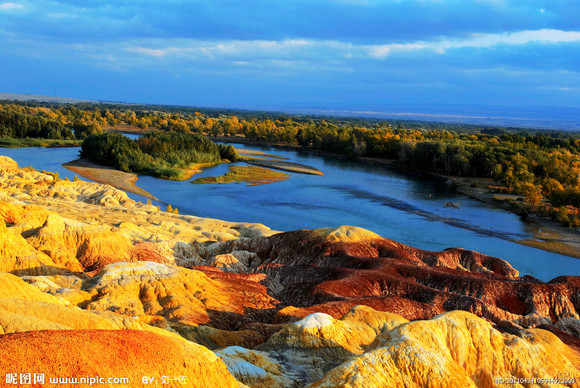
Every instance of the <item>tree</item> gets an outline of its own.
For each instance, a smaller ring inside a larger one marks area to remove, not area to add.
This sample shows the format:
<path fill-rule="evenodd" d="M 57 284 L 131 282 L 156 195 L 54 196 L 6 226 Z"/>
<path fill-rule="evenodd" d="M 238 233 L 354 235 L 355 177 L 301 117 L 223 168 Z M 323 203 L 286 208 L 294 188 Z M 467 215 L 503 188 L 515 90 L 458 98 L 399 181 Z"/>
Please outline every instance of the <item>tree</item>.
<path fill-rule="evenodd" d="M 531 183 L 527 182 L 521 185 L 518 191 L 519 191 L 525 196 L 526 200 L 531 206 L 533 211 L 536 206 L 540 203 L 543 197 L 542 192 L 542 186 L 535 185 Z"/>

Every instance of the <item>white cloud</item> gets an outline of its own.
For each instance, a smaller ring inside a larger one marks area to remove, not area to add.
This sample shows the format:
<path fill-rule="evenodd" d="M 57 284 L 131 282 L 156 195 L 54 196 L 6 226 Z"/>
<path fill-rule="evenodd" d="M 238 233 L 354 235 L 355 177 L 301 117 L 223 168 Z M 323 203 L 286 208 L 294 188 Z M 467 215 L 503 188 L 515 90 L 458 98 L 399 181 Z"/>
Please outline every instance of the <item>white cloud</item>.
<path fill-rule="evenodd" d="M 368 55 L 373 58 L 382 59 L 388 56 L 391 52 L 398 51 L 410 51 L 424 49 L 429 48 L 433 48 L 427 43 L 411 43 L 407 44 L 394 44 L 380 45 L 366 46 L 369 48 Z"/>
<path fill-rule="evenodd" d="M 145 48 L 141 47 L 138 47 L 134 48 L 128 48 L 127 51 L 131 51 L 144 54 L 149 56 L 158 57 L 162 57 L 166 55 L 167 54 L 167 50 L 157 49 Z"/>
<path fill-rule="evenodd" d="M 201 57 L 214 58 L 218 57 L 237 58 L 249 58 L 257 56 L 276 57 L 286 57 L 306 51 L 304 48 L 314 44 L 331 45 L 327 42 L 312 42 L 305 40 L 293 40 L 271 41 L 262 40 L 246 41 L 204 41 L 184 39 L 179 40 L 163 41 L 149 41 L 126 49 L 127 51 L 134 52 L 150 56 L 161 57 L 165 56 L 172 57 Z"/>
<path fill-rule="evenodd" d="M 580 42 L 580 32 L 543 29 L 539 30 L 499 34 L 475 34 L 462 39 L 447 39 L 436 41 L 422 41 L 376 45 L 356 44 L 341 41 L 297 39 L 287 40 L 234 40 L 212 41 L 185 39 L 155 40 L 147 40 L 135 43 L 125 50 L 151 58 L 158 58 L 194 61 L 223 61 L 231 63 L 242 63 L 246 66 L 257 65 L 266 61 L 277 66 L 301 66 L 306 62 L 322 64 L 329 63 L 345 66 L 358 59 L 372 59 L 383 60 L 392 55 L 408 54 L 413 52 L 426 51 L 442 55 L 454 49 L 471 48 L 486 48 L 502 45 L 524 45 L 530 43 L 550 44 Z"/>
<path fill-rule="evenodd" d="M 542 86 L 537 88 L 540 90 L 546 90 L 564 92 L 570 92 L 579 91 L 580 89 L 580 88 L 564 86 Z"/>
<path fill-rule="evenodd" d="M 21 4 L 19 4 L 8 2 L 4 3 L 0 3 L 0 10 L 15 10 L 22 9 L 25 7 Z"/>
<path fill-rule="evenodd" d="M 378 59 L 384 59 L 391 53 L 399 51 L 432 50 L 441 54 L 445 53 L 447 49 L 468 48 L 482 48 L 491 47 L 504 44 L 511 45 L 522 45 L 533 42 L 549 44 L 554 43 L 580 42 L 580 31 L 565 31 L 549 29 L 543 29 L 541 30 L 530 30 L 511 33 L 495 34 L 474 34 L 468 38 L 460 39 L 453 39 L 437 41 L 425 41 L 400 44 L 370 45 L 366 46 L 368 50 L 368 56 Z"/>
<path fill-rule="evenodd" d="M 540 30 L 533 30 L 521 31 L 513 33 L 495 34 L 478 34 L 462 41 L 448 41 L 443 43 L 449 47 L 488 47 L 500 44 L 509 44 L 520 45 L 532 42 L 549 43 L 569 42 L 580 41 L 580 32 L 576 31 L 565 31 L 549 29 L 544 29 Z"/>

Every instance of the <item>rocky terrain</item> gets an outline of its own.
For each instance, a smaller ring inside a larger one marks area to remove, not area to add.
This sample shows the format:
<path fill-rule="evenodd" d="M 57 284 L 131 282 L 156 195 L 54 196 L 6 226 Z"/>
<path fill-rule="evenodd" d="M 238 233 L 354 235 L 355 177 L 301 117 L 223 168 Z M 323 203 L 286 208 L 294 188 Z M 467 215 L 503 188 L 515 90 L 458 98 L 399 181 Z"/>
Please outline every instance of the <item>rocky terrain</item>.
<path fill-rule="evenodd" d="M 406 246 L 362 229 L 348 226 L 280 233 L 258 224 L 236 223 L 161 212 L 156 207 L 131 200 L 124 192 L 97 183 L 54 181 L 52 176 L 19 167 L 9 158 L 0 157 L 0 230 L 0 370 L 6 373 L 42 372 L 53 377 L 101 375 L 129 377 L 132 386 L 140 386 L 144 375 L 158 380 L 170 376 L 167 386 L 222 387 L 482 387 L 501 386 L 497 379 L 577 377 L 580 364 L 579 278 L 563 276 L 546 283 L 522 276 L 506 261 L 457 248 L 434 253 Z M 578 386 L 564 379 L 552 384 L 530 384 L 523 381 L 512 386 Z"/>

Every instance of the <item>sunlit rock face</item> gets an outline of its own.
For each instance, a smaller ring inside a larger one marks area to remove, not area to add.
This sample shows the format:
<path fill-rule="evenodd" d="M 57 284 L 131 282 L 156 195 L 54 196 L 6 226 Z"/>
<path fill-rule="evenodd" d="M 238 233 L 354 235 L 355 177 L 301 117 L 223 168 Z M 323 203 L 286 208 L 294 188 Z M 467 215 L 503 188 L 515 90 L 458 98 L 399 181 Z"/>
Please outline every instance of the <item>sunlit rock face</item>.
<path fill-rule="evenodd" d="M 305 386 L 314 387 L 449 387 L 492 387 L 501 378 L 529 378 L 541 376 L 577 376 L 578 355 L 551 333 L 538 329 L 522 331 L 518 336 L 498 331 L 488 322 L 470 313 L 459 311 L 449 312 L 430 319 L 411 322 L 393 314 L 376 311 L 359 305 L 339 320 L 322 313 L 315 313 L 287 326 L 254 350 L 237 347 L 229 347 L 217 352 L 235 377 L 247 385 L 261 387 L 269 385 L 283 387 Z"/>
<path fill-rule="evenodd" d="M 497 385 L 497 379 L 517 378 L 522 379 L 540 376 L 577 376 L 578 357 L 554 335 L 546 331 L 535 329 L 524 332 L 519 336 L 498 332 L 487 322 L 467 312 L 454 311 L 436 317 L 430 320 L 412 322 L 381 333 L 367 352 L 340 365 L 330 371 L 311 387 L 365 387 L 374 385 L 388 387 L 460 386 L 465 387 L 484 387 Z"/>
<path fill-rule="evenodd" d="M 226 327 L 231 329 L 248 321 L 245 315 L 251 315 L 248 311 L 257 311 L 275 308 L 277 301 L 268 295 L 264 286 L 254 282 L 239 282 L 232 279 L 212 279 L 202 272 L 154 262 L 126 263 L 122 262 L 109 265 L 91 279 L 84 282 L 82 289 L 91 295 L 91 300 L 82 306 L 89 310 L 111 311 L 128 316 L 161 316 L 170 321 L 189 325 L 210 324 L 215 327 Z"/>
<path fill-rule="evenodd" d="M 109 263 L 119 261 L 133 261 L 133 247 L 130 240 L 121 234 L 113 232 L 110 227 L 98 225 L 90 225 L 74 220 L 64 218 L 56 214 L 37 207 L 0 202 L 0 218 L 1 222 L 0 232 L 4 237 L 0 245 L 0 267 L 6 272 L 32 275 L 74 273 L 88 272 L 100 268 Z"/>
<path fill-rule="evenodd" d="M 496 378 L 525 377 L 576 376 L 580 346 L 579 281 L 577 277 L 560 277 L 546 284 L 529 277 L 519 278 L 517 272 L 504 260 L 457 248 L 436 252 L 420 250 L 389 240 L 363 229 L 349 226 L 279 233 L 259 224 L 236 223 L 167 213 L 129 199 L 126 194 L 109 186 L 83 182 L 54 181 L 52 176 L 19 167 L 11 160 L 0 157 L 0 350 L 0 369 L 14 364 L 13 372 L 43 369 L 47 374 L 75 376 L 97 374 L 140 376 L 185 375 L 189 386 L 312 387 L 417 387 L 494 386 Z"/>

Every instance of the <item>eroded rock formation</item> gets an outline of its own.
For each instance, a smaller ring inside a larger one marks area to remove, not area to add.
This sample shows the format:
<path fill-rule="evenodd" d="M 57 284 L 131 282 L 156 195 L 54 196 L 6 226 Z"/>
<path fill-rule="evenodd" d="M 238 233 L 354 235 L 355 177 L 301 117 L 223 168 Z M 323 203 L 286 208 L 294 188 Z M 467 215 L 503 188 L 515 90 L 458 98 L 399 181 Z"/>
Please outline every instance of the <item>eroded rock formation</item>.
<path fill-rule="evenodd" d="M 186 376 L 189 386 L 313 387 L 496 386 L 497 378 L 578 376 L 580 343 L 579 278 L 562 276 L 547 283 L 519 275 L 505 260 L 458 248 L 431 252 L 409 247 L 362 229 L 349 226 L 279 233 L 257 224 L 234 223 L 161 212 L 153 206 L 138 203 L 112 187 L 84 182 L 54 181 L 52 176 L 17 167 L 11 160 L 0 157 L 0 326 L 1 370 L 11 367 L 14 373 L 42 370 L 53 376 L 109 375 L 128 376 L 138 385 L 142 376 Z"/>
<path fill-rule="evenodd" d="M 282 233 L 267 238 L 241 239 L 210 245 L 192 243 L 189 248 L 196 251 L 201 261 L 213 269 L 196 266 L 211 277 L 220 277 L 220 269 L 229 273 L 240 271 L 267 275 L 261 282 L 268 286 L 269 293 L 279 300 L 282 308 L 277 313 L 275 323 L 291 322 L 314 312 L 324 312 L 339 318 L 356 305 L 366 305 L 378 310 L 394 312 L 410 320 L 430 318 L 445 311 L 460 310 L 468 311 L 498 324 L 508 323 L 522 327 L 533 327 L 545 324 L 555 324 L 563 318 L 577 319 L 580 302 L 580 283 L 577 277 L 560 277 L 548 283 L 529 277 L 518 277 L 518 272 L 505 260 L 458 248 L 453 248 L 440 252 L 423 251 L 379 236 L 363 229 L 344 226 L 334 229 L 304 230 Z M 236 261 L 235 257 L 245 258 Z"/>

